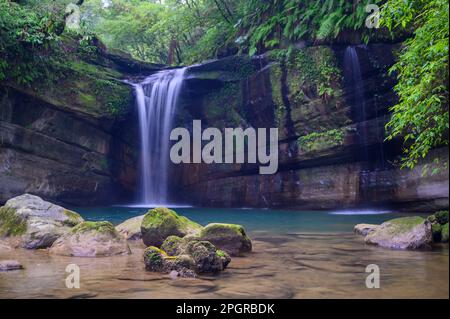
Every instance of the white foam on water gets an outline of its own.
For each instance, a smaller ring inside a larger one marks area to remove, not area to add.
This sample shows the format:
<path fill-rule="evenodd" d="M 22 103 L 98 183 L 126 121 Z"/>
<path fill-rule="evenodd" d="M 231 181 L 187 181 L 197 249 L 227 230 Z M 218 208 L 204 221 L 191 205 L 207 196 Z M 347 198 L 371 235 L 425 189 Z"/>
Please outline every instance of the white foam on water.
<path fill-rule="evenodd" d="M 345 210 L 341 211 L 336 211 L 328 213 L 331 215 L 377 215 L 388 214 L 392 213 L 391 211 L 375 210 Z"/>
<path fill-rule="evenodd" d="M 145 203 L 143 204 L 130 204 L 114 205 L 114 207 L 136 208 L 144 208 L 151 209 L 159 207 L 174 208 L 191 208 L 194 206 L 179 204 L 159 204 Z"/>

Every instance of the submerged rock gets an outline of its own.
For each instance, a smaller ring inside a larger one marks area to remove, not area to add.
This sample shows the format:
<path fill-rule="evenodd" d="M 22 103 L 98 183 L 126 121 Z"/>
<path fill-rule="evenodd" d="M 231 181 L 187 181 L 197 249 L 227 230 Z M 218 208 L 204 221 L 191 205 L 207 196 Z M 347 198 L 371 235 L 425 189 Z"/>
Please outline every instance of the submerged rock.
<path fill-rule="evenodd" d="M 245 253 L 251 252 L 252 248 L 252 243 L 250 239 L 246 234 L 245 229 L 241 225 L 227 224 L 223 224 L 216 223 L 208 225 L 202 229 L 198 237 L 201 240 L 210 242 L 219 248 L 225 251 L 232 256 L 237 256 L 241 255 Z"/>
<path fill-rule="evenodd" d="M 175 212 L 167 208 L 156 208 L 151 210 L 144 216 L 141 227 L 142 238 L 146 246 L 153 246 L 160 247 L 166 238 L 170 236 L 174 236 L 183 237 L 187 235 L 193 235 L 197 234 L 202 230 L 202 226 L 192 221 L 185 217 L 179 215 Z"/>
<path fill-rule="evenodd" d="M 123 255 L 131 253 L 130 249 L 126 240 L 121 237 L 110 222 L 83 222 L 71 229 L 70 232 L 64 235 L 55 241 L 50 250 L 50 253 L 58 255 L 81 257 L 97 257 L 117 255 Z"/>
<path fill-rule="evenodd" d="M 354 232 L 357 234 L 364 236 L 366 236 L 370 233 L 376 230 L 379 226 L 380 225 L 370 224 L 359 224 L 354 227 Z"/>
<path fill-rule="evenodd" d="M 18 270 L 23 269 L 22 263 L 21 265 L 18 261 L 12 260 L 0 260 L 0 272 L 5 271 L 6 271 Z"/>
<path fill-rule="evenodd" d="M 402 249 L 427 249 L 431 248 L 432 240 L 432 231 L 430 222 L 420 217 L 407 217 L 390 220 L 384 223 L 375 230 L 367 235 L 364 240 L 368 244 L 372 244 L 387 248 Z"/>
<path fill-rule="evenodd" d="M 83 222 L 83 218 L 77 213 L 45 201 L 39 197 L 27 194 L 25 194 L 8 200 L 4 206 L 0 208 L 0 237 L 21 237 L 20 246 L 29 249 L 38 249 L 50 247 L 54 242 L 58 238 L 69 231 L 71 227 Z"/>
<path fill-rule="evenodd" d="M 144 218 L 144 215 L 140 216 L 138 216 L 127 220 L 116 227 L 116 229 L 121 236 L 128 240 L 138 240 L 142 239 L 141 226 L 142 222 Z"/>

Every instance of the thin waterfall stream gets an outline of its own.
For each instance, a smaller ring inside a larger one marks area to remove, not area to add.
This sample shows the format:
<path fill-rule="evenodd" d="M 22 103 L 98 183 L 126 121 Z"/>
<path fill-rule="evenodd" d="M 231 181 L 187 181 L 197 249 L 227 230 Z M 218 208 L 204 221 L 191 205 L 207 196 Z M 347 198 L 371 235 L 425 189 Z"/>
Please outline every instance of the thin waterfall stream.
<path fill-rule="evenodd" d="M 141 174 L 141 193 L 140 204 L 145 205 L 158 205 L 167 204 L 169 199 L 168 192 L 168 175 L 170 139 L 170 132 L 172 128 L 174 116 L 184 78 L 185 68 L 180 69 L 167 70 L 156 73 L 146 78 L 140 83 L 134 85 L 139 116 L 141 144 L 141 156 L 140 160 Z"/>

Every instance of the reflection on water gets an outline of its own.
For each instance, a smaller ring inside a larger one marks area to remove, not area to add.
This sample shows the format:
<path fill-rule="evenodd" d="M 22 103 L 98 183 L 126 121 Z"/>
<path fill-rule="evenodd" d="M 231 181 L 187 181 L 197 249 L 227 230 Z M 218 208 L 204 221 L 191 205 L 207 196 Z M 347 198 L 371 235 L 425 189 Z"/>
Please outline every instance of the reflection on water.
<path fill-rule="evenodd" d="M 361 237 L 353 235 L 351 231 L 353 221 L 323 213 L 315 213 L 322 226 L 332 224 L 329 219 L 333 220 L 336 227 L 345 231 L 309 232 L 288 227 L 282 231 L 276 230 L 284 223 L 284 217 L 276 217 L 270 214 L 268 219 L 279 220 L 263 231 L 259 230 L 263 224 L 259 220 L 258 214 L 254 214 L 256 221 L 250 222 L 242 217 L 234 222 L 247 224 L 254 246 L 254 251 L 247 258 L 234 258 L 228 269 L 218 276 L 204 276 L 197 279 L 182 279 L 172 280 L 166 275 L 147 272 L 143 268 L 142 253 L 144 248 L 141 243 L 132 245 L 133 255 L 102 258 L 74 258 L 49 255 L 46 251 L 8 250 L 0 245 L 0 259 L 15 259 L 23 263 L 25 270 L 4 273 L 0 273 L 0 298 L 227 298 L 449 298 L 449 267 L 448 244 L 431 252 L 397 251 L 365 245 Z M 79 264 L 81 271 L 81 289 L 65 289 L 66 266 L 71 263 Z M 365 269 L 368 264 L 378 264 L 381 272 L 381 289 L 366 289 L 365 284 L 366 274 Z M 293 224 L 299 219 L 303 222 L 311 220 L 310 214 L 302 214 L 301 218 L 290 212 Z M 216 221 L 229 222 L 221 213 L 210 217 Z M 205 223 L 210 222 L 204 212 L 203 219 L 192 219 Z M 315 228 L 310 225 L 295 228 Z M 363 217 L 363 221 L 374 222 L 369 219 Z M 385 220 L 393 216 L 384 216 Z"/>

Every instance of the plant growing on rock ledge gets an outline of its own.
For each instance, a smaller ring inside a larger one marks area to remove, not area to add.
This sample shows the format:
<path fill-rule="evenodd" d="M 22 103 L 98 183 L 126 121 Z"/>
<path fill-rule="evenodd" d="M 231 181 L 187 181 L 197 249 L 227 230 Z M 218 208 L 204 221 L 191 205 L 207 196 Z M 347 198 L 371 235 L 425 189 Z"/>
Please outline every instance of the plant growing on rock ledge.
<path fill-rule="evenodd" d="M 324 132 L 314 132 L 305 136 L 299 137 L 297 141 L 301 151 L 305 152 L 318 151 L 334 147 L 340 146 L 344 144 L 345 133 L 345 129 L 334 129 Z"/>

